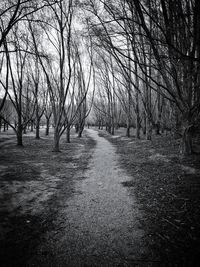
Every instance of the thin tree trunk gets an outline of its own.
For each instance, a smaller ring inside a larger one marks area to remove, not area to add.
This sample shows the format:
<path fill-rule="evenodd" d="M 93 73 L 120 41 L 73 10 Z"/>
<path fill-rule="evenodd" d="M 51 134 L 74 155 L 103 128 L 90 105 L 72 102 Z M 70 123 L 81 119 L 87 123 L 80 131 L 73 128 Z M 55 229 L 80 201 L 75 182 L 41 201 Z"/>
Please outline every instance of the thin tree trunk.
<path fill-rule="evenodd" d="M 20 115 L 18 119 L 17 134 L 17 146 L 23 146 L 23 127 L 21 122 L 21 118 Z"/>
<path fill-rule="evenodd" d="M 130 117 L 128 113 L 127 117 L 126 130 L 126 136 L 129 137 L 130 137 Z"/>
<path fill-rule="evenodd" d="M 147 125 L 146 120 L 146 115 L 144 110 L 143 115 L 144 122 L 143 129 L 143 134 L 145 137 L 146 133 L 146 123 Z"/>
<path fill-rule="evenodd" d="M 139 102 L 139 98 L 138 91 L 136 91 L 136 138 L 139 139 L 140 139 L 140 117 Z"/>
<path fill-rule="evenodd" d="M 81 138 L 82 136 L 83 128 L 81 127 L 79 128 L 78 137 Z"/>
<path fill-rule="evenodd" d="M 54 139 L 53 148 L 53 152 L 60 152 L 60 135 L 57 127 L 55 127 L 54 130 Z"/>
<path fill-rule="evenodd" d="M 192 140 L 191 127 L 193 126 L 189 126 L 185 128 L 184 131 L 182 138 L 182 153 L 185 155 L 191 155 L 193 153 L 192 144 Z"/>
<path fill-rule="evenodd" d="M 116 134 L 115 133 L 115 131 L 114 128 L 115 130 L 114 123 L 112 123 L 111 132 L 112 135 Z"/>
<path fill-rule="evenodd" d="M 36 139 L 40 139 L 40 120 L 38 117 L 36 120 Z"/>
<path fill-rule="evenodd" d="M 46 119 L 46 128 L 45 135 L 48 136 L 49 134 L 50 120 L 47 116 Z"/>
<path fill-rule="evenodd" d="M 31 121 L 31 132 L 33 132 L 34 128 L 34 123 L 32 119 Z"/>
<path fill-rule="evenodd" d="M 66 139 L 67 143 L 70 143 L 70 126 L 67 126 L 66 131 Z"/>

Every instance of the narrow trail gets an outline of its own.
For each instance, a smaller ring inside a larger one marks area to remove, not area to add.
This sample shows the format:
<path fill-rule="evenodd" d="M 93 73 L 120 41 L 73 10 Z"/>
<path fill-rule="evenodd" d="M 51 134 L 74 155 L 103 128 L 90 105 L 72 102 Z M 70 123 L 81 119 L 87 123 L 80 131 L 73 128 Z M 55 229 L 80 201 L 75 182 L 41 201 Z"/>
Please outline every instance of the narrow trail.
<path fill-rule="evenodd" d="M 113 145 L 103 137 L 99 137 L 97 132 L 91 129 L 86 131 L 96 142 L 96 146 L 87 171 L 84 174 L 84 179 L 79 180 L 76 185 L 76 189 L 74 195 L 68 200 L 65 208 L 62 212 L 62 233 L 53 238 L 49 236 L 54 252 L 54 260 L 57 253 L 59 255 L 56 260 L 56 265 L 52 262 L 52 266 L 150 266 L 148 265 L 142 265 L 142 256 L 145 252 L 142 242 L 143 232 L 140 227 L 139 222 L 141 215 L 139 211 L 138 206 L 134 198 L 121 183 L 132 179 L 119 167 L 118 158 Z"/>

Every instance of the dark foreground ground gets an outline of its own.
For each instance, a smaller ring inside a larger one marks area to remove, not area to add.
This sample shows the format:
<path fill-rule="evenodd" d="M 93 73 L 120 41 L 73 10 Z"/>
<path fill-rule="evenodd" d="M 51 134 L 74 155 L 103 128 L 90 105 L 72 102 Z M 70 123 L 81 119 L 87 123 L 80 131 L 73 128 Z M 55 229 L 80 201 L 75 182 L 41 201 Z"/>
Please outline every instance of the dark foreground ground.
<path fill-rule="evenodd" d="M 91 149 L 94 147 L 95 143 L 92 139 L 85 136 L 81 139 L 77 138 L 73 133 L 70 145 L 65 143 L 65 136 L 61 141 L 61 147 L 62 153 L 56 153 L 52 152 L 52 134 L 49 139 L 42 134 L 42 138 L 38 141 L 30 134 L 24 137 L 24 147 L 20 148 L 15 145 L 15 138 L 10 130 L 7 135 L 1 133 L 0 152 L 0 267 L 18 267 L 29 266 L 28 262 L 35 254 L 38 246 L 42 242 L 47 231 L 59 231 L 59 225 L 54 224 L 58 213 L 62 206 L 63 201 L 70 197 L 74 192 L 74 185 L 78 176 L 74 180 L 74 175 L 78 173 L 83 173 L 87 167 L 88 162 L 91 155 Z M 44 253 L 48 254 L 48 249 Z"/>
<path fill-rule="evenodd" d="M 66 144 L 63 137 L 62 144 L 62 153 L 52 153 L 52 136 L 50 139 L 43 136 L 40 140 L 36 140 L 30 135 L 24 137 L 24 149 L 16 148 L 14 136 L 9 131 L 8 135 L 0 135 L 0 266 L 30 266 L 30 259 L 34 258 L 40 244 L 44 243 L 46 232 L 56 233 L 60 232 L 57 218 L 64 202 L 75 193 L 75 185 L 78 179 L 82 179 L 96 143 L 87 134 L 80 140 L 73 133 L 71 144 Z M 179 142 L 173 140 L 168 136 L 153 138 L 153 141 L 135 140 L 133 136 L 128 140 L 124 135 L 124 130 L 119 130 L 114 137 L 110 137 L 103 130 L 99 134 L 110 141 L 116 148 L 123 168 L 132 176 L 132 180 L 122 184 L 131 194 L 136 195 L 136 199 L 143 215 L 140 222 L 145 233 L 144 245 L 148 248 L 149 258 L 155 259 L 155 263 L 152 262 L 150 266 L 200 266 L 200 186 L 200 160 L 199 156 L 184 158 L 179 154 Z M 36 257 L 52 258 L 48 247 Z M 132 266 L 144 266 L 142 262 Z M 56 262 L 49 265 L 57 267 Z M 80 266 L 91 266 L 84 263 Z M 39 258 L 38 263 L 43 261 Z"/>
<path fill-rule="evenodd" d="M 116 147 L 121 159 L 121 164 L 133 178 L 131 182 L 123 184 L 136 194 L 137 200 L 141 205 L 141 208 L 145 215 L 142 222 L 141 222 L 146 233 L 146 243 L 153 258 L 160 259 L 160 265 L 165 266 L 200 266 L 200 156 L 196 155 L 187 157 L 183 157 L 179 152 L 180 148 L 180 140 L 174 140 L 169 136 L 154 136 L 152 141 L 140 140 L 135 140 L 134 136 L 129 139 L 125 137 L 125 131 L 121 129 L 116 132 L 115 136 L 111 137 L 103 131 L 99 133 L 113 143 Z"/>

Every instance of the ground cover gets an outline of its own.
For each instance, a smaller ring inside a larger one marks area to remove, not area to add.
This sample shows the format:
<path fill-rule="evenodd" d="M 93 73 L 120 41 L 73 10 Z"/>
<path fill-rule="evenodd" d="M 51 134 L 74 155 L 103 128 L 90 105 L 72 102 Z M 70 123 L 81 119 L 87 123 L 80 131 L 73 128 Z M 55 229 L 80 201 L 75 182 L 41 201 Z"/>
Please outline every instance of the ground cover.
<path fill-rule="evenodd" d="M 146 233 L 146 242 L 151 254 L 150 257 L 160 260 L 160 266 L 199 266 L 200 244 L 200 157 L 196 155 L 188 157 L 183 157 L 179 152 L 180 144 L 180 140 L 174 140 L 170 135 L 153 137 L 153 141 L 140 140 L 136 140 L 134 136 L 130 138 L 126 138 L 124 129 L 118 129 L 115 136 L 111 136 L 102 131 L 99 132 L 100 136 L 104 136 L 116 146 L 120 159 L 122 167 L 132 176 L 132 180 L 122 184 L 136 195 L 137 200 L 144 215 L 142 223 L 144 229 Z"/>
<path fill-rule="evenodd" d="M 0 249 L 1 266 L 27 266 L 27 262 L 35 253 L 36 247 L 40 244 L 45 233 L 51 229 L 58 229 L 58 226 L 54 224 L 54 220 L 63 201 L 70 197 L 74 191 L 74 184 L 76 181 L 73 176 L 78 172 L 83 172 L 87 168 L 87 164 L 91 155 L 91 151 L 95 144 L 93 140 L 85 135 L 80 139 L 72 132 L 72 140 L 70 144 L 65 143 L 65 137 L 62 138 L 61 143 L 62 153 L 56 153 L 52 152 L 52 140 L 53 136 L 45 137 L 43 131 L 41 140 L 36 140 L 32 134 L 24 135 L 24 147 L 20 148 L 15 145 L 15 137 L 11 131 L 7 133 L 1 133 L 0 152 Z"/>

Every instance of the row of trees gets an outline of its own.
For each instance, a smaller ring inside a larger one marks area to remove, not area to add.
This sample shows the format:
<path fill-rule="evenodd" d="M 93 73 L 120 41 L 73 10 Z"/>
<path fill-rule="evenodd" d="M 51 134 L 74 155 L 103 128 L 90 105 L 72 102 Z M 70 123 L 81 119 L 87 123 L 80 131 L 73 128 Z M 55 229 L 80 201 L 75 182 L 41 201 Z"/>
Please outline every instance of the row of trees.
<path fill-rule="evenodd" d="M 136 127 L 136 137 L 140 138 L 141 130 L 149 141 L 154 128 L 157 134 L 166 129 L 171 129 L 175 136 L 182 137 L 182 151 L 187 154 L 193 153 L 192 142 L 193 134 L 199 126 L 200 108 L 200 4 L 198 0 L 185 0 L 181 1 L 161 0 L 60 0 L 25 1 L 21 0 L 9 1 L 5 0 L 1 2 L 0 28 L 1 32 L 0 46 L 1 65 L 0 63 L 2 100 L 0 104 L 1 116 L 16 132 L 18 144 L 22 145 L 22 133 L 30 122 L 34 119 L 36 126 L 37 137 L 39 137 L 39 129 L 41 118 L 45 114 L 48 125 L 51 115 L 53 120 L 54 130 L 54 150 L 59 151 L 59 139 L 66 130 L 69 142 L 71 126 L 76 123 L 80 137 L 84 127 L 85 119 L 88 115 L 93 102 L 93 112 L 96 122 L 101 128 L 104 124 L 108 131 L 113 135 L 116 126 L 122 125 L 127 127 L 127 136 L 130 136 L 130 127 Z M 3 111 L 6 98 L 11 101 L 15 111 L 16 123 L 10 123 Z M 88 91 L 91 96 L 88 102 Z"/>
<path fill-rule="evenodd" d="M 199 126 L 200 110 L 200 2 L 196 0 L 173 1 L 169 0 L 108 0 L 92 0 L 84 2 L 84 7 L 87 11 L 88 19 L 90 26 L 90 33 L 94 43 L 94 47 L 98 60 L 98 96 L 94 105 L 97 122 L 106 124 L 109 132 L 113 133 L 115 125 L 122 119 L 126 124 L 128 137 L 132 124 L 136 129 L 136 137 L 140 139 L 140 129 L 142 129 L 147 139 L 151 139 L 152 129 L 155 129 L 157 134 L 165 128 L 171 128 L 175 136 L 182 137 L 182 152 L 188 154 L 192 153 L 192 138 L 193 134 Z"/>
<path fill-rule="evenodd" d="M 61 137 L 66 130 L 67 134 L 67 141 L 70 142 L 70 130 L 73 124 L 77 124 L 77 130 L 80 137 L 81 137 L 86 118 L 90 110 L 90 106 L 87 102 L 88 91 L 92 78 L 93 74 L 92 52 L 90 48 L 84 48 L 86 46 L 78 31 L 80 30 L 76 21 L 79 11 L 77 2 L 72 0 L 66 1 L 58 0 L 30 1 L 3 1 L 1 4 L 1 49 L 0 53 L 1 57 L 1 63 L 0 67 L 1 77 L 0 81 L 2 98 L 0 105 L 0 117 L 15 131 L 17 138 L 17 145 L 23 146 L 23 134 L 28 126 L 35 124 L 36 132 L 36 139 L 40 138 L 39 132 L 41 120 L 45 115 L 47 124 L 46 135 L 49 131 L 50 120 L 52 116 L 54 131 L 54 140 L 53 151 L 60 151 L 59 145 Z"/>

